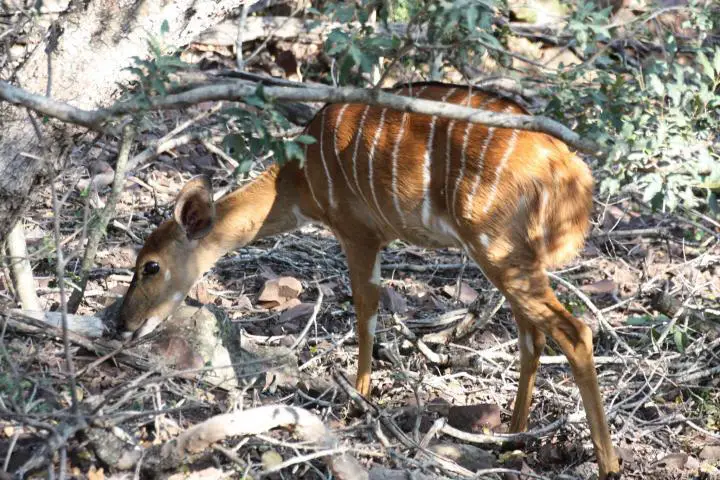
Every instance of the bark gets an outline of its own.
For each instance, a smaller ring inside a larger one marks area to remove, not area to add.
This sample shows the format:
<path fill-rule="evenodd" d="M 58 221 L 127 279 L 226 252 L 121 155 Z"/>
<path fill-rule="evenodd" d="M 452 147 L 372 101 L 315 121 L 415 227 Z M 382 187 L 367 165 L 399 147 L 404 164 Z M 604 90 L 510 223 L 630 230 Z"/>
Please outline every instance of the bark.
<path fill-rule="evenodd" d="M 56 39 L 37 28 L 38 33 L 27 38 L 28 54 L 16 64 L 20 66 L 13 72 L 0 72 L 0 77 L 37 95 L 45 95 L 49 79 L 53 98 L 81 108 L 91 108 L 98 104 L 110 104 L 117 90 L 116 82 L 121 82 L 128 78 L 129 72 L 122 70 L 132 64 L 131 56 L 145 57 L 148 34 L 160 35 L 162 23 L 167 20 L 169 29 L 164 38 L 166 45 L 183 45 L 220 21 L 238 5 L 234 0 L 177 0 L 170 2 L 131 0 L 124 3 L 110 0 L 92 0 L 87 2 L 71 2 L 67 10 L 61 13 L 52 31 L 59 32 Z M 41 147 L 25 108 L 5 103 L 0 103 L 0 242 L 4 240 L 16 221 L 33 200 L 33 188 L 42 174 L 50 171 L 43 160 L 54 161 L 70 143 L 72 134 L 77 132 L 77 127 L 53 121 L 41 126 L 53 150 Z M 48 38 L 50 43 L 50 69 L 48 69 Z"/>

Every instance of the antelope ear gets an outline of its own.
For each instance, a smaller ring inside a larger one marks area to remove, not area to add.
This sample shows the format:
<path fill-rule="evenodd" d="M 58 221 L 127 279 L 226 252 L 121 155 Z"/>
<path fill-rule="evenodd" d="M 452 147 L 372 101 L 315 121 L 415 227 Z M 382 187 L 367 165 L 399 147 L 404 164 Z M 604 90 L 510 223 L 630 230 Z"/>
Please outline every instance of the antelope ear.
<path fill-rule="evenodd" d="M 185 232 L 188 238 L 192 240 L 205 237 L 211 230 L 215 222 L 215 208 L 213 200 L 212 185 L 209 177 L 205 175 L 201 175 L 193 178 L 187 182 L 178 195 L 174 211 L 174 219 L 181 227 Z"/>

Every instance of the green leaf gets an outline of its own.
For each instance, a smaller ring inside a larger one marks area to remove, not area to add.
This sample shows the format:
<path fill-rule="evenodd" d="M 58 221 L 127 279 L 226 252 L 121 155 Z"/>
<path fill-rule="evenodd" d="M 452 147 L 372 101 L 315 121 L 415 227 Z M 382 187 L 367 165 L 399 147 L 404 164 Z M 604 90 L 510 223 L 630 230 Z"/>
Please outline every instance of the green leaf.
<path fill-rule="evenodd" d="M 285 158 L 288 160 L 297 159 L 302 163 L 305 159 L 303 150 L 297 142 L 291 141 L 286 141 L 284 145 Z"/>
<path fill-rule="evenodd" d="M 626 324 L 632 326 L 646 326 L 654 324 L 656 320 L 652 316 L 648 315 L 639 315 L 637 316 L 632 316 L 628 317 L 625 321 Z"/>
<path fill-rule="evenodd" d="M 245 136 L 240 134 L 228 134 L 223 138 L 222 143 L 223 149 L 228 155 L 237 160 L 241 159 L 247 147 Z"/>
<path fill-rule="evenodd" d="M 673 337 L 674 337 L 674 341 L 677 349 L 680 353 L 684 353 L 687 342 L 687 337 L 685 333 L 679 329 L 675 329 Z"/>
<path fill-rule="evenodd" d="M 244 98 L 245 103 L 249 105 L 254 106 L 261 109 L 265 107 L 265 101 L 260 97 L 255 94 L 249 96 Z"/>
<path fill-rule="evenodd" d="M 161 25 L 161 34 L 164 35 L 168 33 L 169 31 L 169 24 L 167 20 L 163 20 L 162 24 Z"/>
<path fill-rule="evenodd" d="M 662 189 L 663 185 L 662 180 L 658 174 L 652 174 L 648 176 L 648 183 L 643 194 L 643 202 L 650 202 Z"/>
<path fill-rule="evenodd" d="M 665 94 L 665 87 L 661 79 L 655 74 L 648 75 L 648 83 L 653 92 L 660 97 L 663 97 Z"/>
<path fill-rule="evenodd" d="M 713 66 L 708 59 L 704 52 L 700 51 L 696 56 L 697 60 L 702 67 L 704 75 L 713 80 L 715 76 L 715 70 Z"/>
<path fill-rule="evenodd" d="M 240 161 L 238 166 L 235 169 L 233 173 L 236 176 L 243 174 L 245 174 L 249 172 L 253 164 L 253 160 L 251 159 L 247 159 L 247 158 Z"/>
<path fill-rule="evenodd" d="M 315 144 L 317 142 L 316 138 L 310 135 L 306 134 L 302 134 L 295 138 L 294 141 L 305 145 Z"/>

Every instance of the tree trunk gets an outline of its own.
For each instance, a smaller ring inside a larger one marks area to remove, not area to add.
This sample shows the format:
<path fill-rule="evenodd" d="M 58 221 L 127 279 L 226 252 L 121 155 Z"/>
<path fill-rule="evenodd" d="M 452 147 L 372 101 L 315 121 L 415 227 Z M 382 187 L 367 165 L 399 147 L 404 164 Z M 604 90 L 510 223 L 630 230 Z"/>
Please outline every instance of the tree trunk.
<path fill-rule="evenodd" d="M 52 97 L 86 109 L 111 104 L 117 89 L 116 82 L 126 81 L 130 74 L 124 68 L 132 65 L 132 56 L 146 57 L 148 35 L 160 36 L 162 23 L 167 20 L 169 29 L 163 38 L 166 45 L 183 46 L 206 29 L 223 20 L 239 3 L 234 0 L 175 0 L 171 2 L 135 0 L 120 2 L 113 0 L 90 0 L 84 2 L 57 0 L 55 2 L 38 2 L 43 11 L 62 12 L 51 24 L 47 15 L 39 15 L 38 23 L 24 39 L 27 53 L 14 63 L 15 71 L 0 73 L 0 78 L 38 94 L 45 94 L 49 77 Z M 58 169 L 63 166 L 57 161 L 73 140 L 71 136 L 78 128 L 56 122 L 39 122 L 46 147 L 41 146 L 26 110 L 0 102 L 0 242 L 4 241 L 16 221 L 34 200 L 33 188 L 43 176 L 51 173 L 50 162 Z M 53 36 L 50 31 L 58 31 L 56 48 L 51 49 L 51 68 L 48 76 L 48 56 L 45 51 Z M 21 2 L 9 1 L 10 8 L 15 3 L 18 10 L 24 9 Z M 57 27 L 44 29 L 43 24 Z"/>

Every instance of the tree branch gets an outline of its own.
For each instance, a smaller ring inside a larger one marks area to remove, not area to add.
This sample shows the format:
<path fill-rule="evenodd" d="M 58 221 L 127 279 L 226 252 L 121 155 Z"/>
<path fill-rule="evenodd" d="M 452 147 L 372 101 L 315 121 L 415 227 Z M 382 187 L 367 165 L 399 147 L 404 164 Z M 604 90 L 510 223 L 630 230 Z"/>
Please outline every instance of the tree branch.
<path fill-rule="evenodd" d="M 494 127 L 543 132 L 559 139 L 578 150 L 599 157 L 604 155 L 602 147 L 593 141 L 584 138 L 558 122 L 544 116 L 505 114 L 435 101 L 406 97 L 384 91 L 349 87 L 264 87 L 266 99 L 278 101 L 340 103 L 358 103 L 389 108 L 404 112 L 432 115 Z M 0 82 L 0 98 L 15 104 L 23 105 L 40 113 L 100 131 L 103 123 L 113 116 L 150 110 L 174 109 L 208 101 L 241 101 L 256 92 L 256 85 L 246 83 L 200 86 L 181 93 L 152 98 L 147 102 L 132 101 L 97 110 L 84 110 L 30 93 L 4 82 Z"/>

